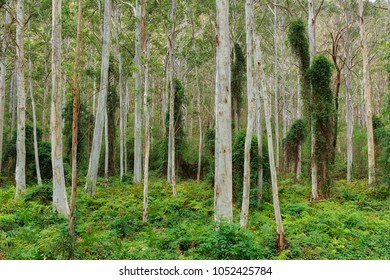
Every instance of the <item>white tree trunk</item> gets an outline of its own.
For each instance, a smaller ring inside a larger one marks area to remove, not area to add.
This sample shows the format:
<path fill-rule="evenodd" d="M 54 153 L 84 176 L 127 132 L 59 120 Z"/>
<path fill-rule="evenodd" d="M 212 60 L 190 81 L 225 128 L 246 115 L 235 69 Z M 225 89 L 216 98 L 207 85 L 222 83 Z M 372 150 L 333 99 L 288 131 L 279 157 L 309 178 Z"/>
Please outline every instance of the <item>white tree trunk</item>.
<path fill-rule="evenodd" d="M 108 127 L 108 116 L 107 111 L 108 109 L 106 105 L 105 109 L 104 122 L 104 141 L 105 145 L 104 156 L 105 154 L 104 163 L 104 171 L 105 185 L 107 188 L 109 181 L 108 182 L 109 163 L 109 146 Z"/>
<path fill-rule="evenodd" d="M 48 63 L 49 59 L 49 44 L 45 42 L 45 64 L 44 68 L 45 68 L 43 84 L 44 82 L 44 85 L 43 102 L 42 107 L 42 132 L 43 136 L 41 137 L 45 140 L 48 140 L 49 137 L 46 132 L 47 120 L 47 110 L 46 108 L 47 98 L 49 94 L 49 86 L 50 76 Z"/>
<path fill-rule="evenodd" d="M 276 169 L 278 172 L 279 168 L 279 160 L 280 156 L 279 147 L 279 109 L 278 104 L 279 96 L 279 84 L 278 77 L 279 73 L 278 64 L 278 48 L 277 43 L 278 45 L 277 35 L 278 37 L 277 30 L 277 0 L 274 0 L 274 29 L 273 33 L 274 39 L 274 89 L 275 93 L 274 98 L 274 107 L 275 129 L 276 151 Z"/>
<path fill-rule="evenodd" d="M 216 47 L 217 51 L 216 56 L 216 84 L 215 107 L 215 172 L 214 201 L 215 221 L 226 220 L 231 223 L 233 219 L 232 204 L 232 142 L 231 119 L 231 72 L 230 51 L 231 47 L 230 43 L 229 18 L 229 0 L 216 0 Z"/>
<path fill-rule="evenodd" d="M 114 11 L 114 16 L 116 28 L 115 30 L 116 46 L 116 52 L 118 60 L 119 72 L 119 95 L 120 99 L 119 110 L 119 119 L 120 125 L 119 123 L 120 137 L 120 180 L 122 180 L 124 172 L 124 157 L 125 159 L 124 146 L 126 141 L 125 137 L 126 133 L 125 132 L 126 128 L 124 127 L 125 109 L 124 102 L 125 104 L 125 93 L 123 89 L 123 82 L 122 59 L 120 50 L 119 39 L 119 14 L 118 7 Z"/>
<path fill-rule="evenodd" d="M 297 96 L 297 116 L 299 120 L 302 116 L 302 101 L 300 92 L 300 76 L 298 73 L 297 78 L 298 76 L 298 82 L 297 89 L 298 87 Z M 296 174 L 296 179 L 299 180 L 301 176 L 302 162 L 302 147 L 303 146 L 299 145 L 298 150 L 298 163 Z"/>
<path fill-rule="evenodd" d="M 202 153 L 203 141 L 202 120 L 201 115 L 201 106 L 199 80 L 198 74 L 198 70 L 196 67 L 195 71 L 196 79 L 197 100 L 197 111 L 198 115 L 199 135 L 198 154 L 198 158 L 197 177 L 197 183 L 199 183 L 200 182 L 201 172 Z"/>
<path fill-rule="evenodd" d="M 170 66 L 170 88 L 169 111 L 169 135 L 168 152 L 170 156 L 170 162 L 167 167 L 170 168 L 170 179 L 169 181 L 172 185 L 172 191 L 173 195 L 176 195 L 176 177 L 175 171 L 176 167 L 175 152 L 175 128 L 174 111 L 175 89 L 174 83 L 175 69 L 174 65 L 175 61 L 175 32 L 176 10 L 176 0 L 172 0 L 172 5 L 171 20 L 173 25 L 169 41 Z"/>
<path fill-rule="evenodd" d="M 260 90 L 264 105 L 264 112 L 266 123 L 267 137 L 269 157 L 269 161 L 271 176 L 273 198 L 274 210 L 278 236 L 278 247 L 283 250 L 285 246 L 284 237 L 284 230 L 280 208 L 279 201 L 278 192 L 277 173 L 275 165 L 274 152 L 273 147 L 272 130 L 271 123 L 270 104 L 266 88 L 265 80 L 264 65 L 261 56 L 260 41 L 257 35 L 255 33 L 255 59 L 257 62 L 258 67 L 256 72 L 260 75 L 261 86 Z"/>
<path fill-rule="evenodd" d="M 349 27 L 345 35 L 345 51 L 346 65 L 345 69 L 346 95 L 346 112 L 347 134 L 347 182 L 351 182 L 352 178 L 352 173 L 353 151 L 353 143 L 352 139 L 353 135 L 353 111 L 352 88 L 352 58 L 351 41 L 350 39 L 351 31 Z M 350 4 L 345 3 L 345 16 L 346 26 L 350 26 L 349 25 L 351 21 L 351 17 Z"/>
<path fill-rule="evenodd" d="M 308 0 L 308 15 L 309 13 L 308 22 L 308 29 L 309 45 L 310 61 L 310 65 L 312 62 L 313 58 L 315 54 L 315 29 L 314 6 L 314 0 Z M 314 124 L 312 119 L 311 124 L 311 164 L 312 186 L 312 198 L 316 200 L 318 199 L 318 192 L 317 171 L 317 164 L 314 157 L 315 138 L 314 135 Z"/>
<path fill-rule="evenodd" d="M 255 122 L 254 116 L 256 103 L 254 92 L 254 73 L 253 40 L 253 4 L 252 0 L 246 0 L 245 9 L 246 42 L 246 55 L 247 89 L 248 106 L 247 125 L 246 136 L 245 140 L 244 163 L 243 190 L 242 206 L 240 220 L 241 227 L 246 228 L 248 221 L 250 198 L 250 177 L 251 172 L 250 167 L 250 157 L 251 143 L 253 131 L 253 126 Z"/>
<path fill-rule="evenodd" d="M 136 29 L 135 34 L 136 38 L 135 49 L 135 64 L 137 68 L 135 75 L 135 89 L 136 93 L 135 102 L 134 132 L 134 183 L 140 183 L 142 179 L 142 139 L 141 141 L 142 125 L 141 111 L 142 105 L 142 64 L 141 60 L 142 44 L 141 23 L 142 17 L 141 6 L 138 0 L 136 2 L 136 9 L 135 7 L 137 21 L 136 22 Z"/>
<path fill-rule="evenodd" d="M 36 172 L 38 185 L 40 186 L 42 185 L 42 181 L 41 177 L 39 159 L 38 143 L 37 136 L 37 124 L 35 108 L 35 102 L 33 92 L 32 68 L 31 56 L 31 52 L 30 50 L 30 55 L 28 63 L 29 65 L 29 88 L 31 103 L 32 108 L 33 126 L 33 133 L 34 149 L 34 153 Z"/>
<path fill-rule="evenodd" d="M 145 78 L 144 87 L 144 118 L 145 122 L 144 141 L 145 148 L 144 151 L 144 186 L 143 209 L 143 222 L 146 223 L 148 219 L 148 183 L 149 161 L 150 137 L 150 126 L 149 128 L 150 123 L 149 102 L 149 70 L 148 61 L 150 54 L 150 49 L 147 43 L 146 45 L 146 61 L 144 67 L 144 74 Z"/>
<path fill-rule="evenodd" d="M 0 175 L 2 170 L 3 150 L 4 127 L 4 119 L 5 103 L 6 81 L 6 75 L 5 56 L 6 46 L 7 48 L 6 41 L 6 37 L 4 36 L 3 38 L 2 45 L 0 61 Z M 4 9 L 4 30 L 3 34 L 6 34 L 6 27 L 8 24 L 9 19 L 9 15 L 7 9 Z"/>
<path fill-rule="evenodd" d="M 17 137 L 16 150 L 17 154 L 15 175 L 16 185 L 16 197 L 25 192 L 26 188 L 26 182 L 25 173 L 26 161 L 25 138 L 25 127 L 26 105 L 26 97 L 24 79 L 24 51 L 23 42 L 24 26 L 25 22 L 24 17 L 24 0 L 17 0 L 17 13 L 16 36 L 16 63 L 17 95 Z"/>
<path fill-rule="evenodd" d="M 62 87 L 61 74 L 61 0 L 53 0 L 52 3 L 52 90 L 51 113 L 50 123 L 51 127 L 52 163 L 53 175 L 53 206 L 58 212 L 68 217 L 70 213 L 66 194 L 64 173 L 62 151 L 62 119 L 61 115 L 62 107 L 62 96 L 61 91 Z"/>
<path fill-rule="evenodd" d="M 262 161 L 258 168 L 258 179 L 257 183 L 258 187 L 258 192 L 257 196 L 259 202 L 262 201 L 263 191 L 263 156 L 264 158 L 263 151 L 263 146 L 262 131 L 263 129 L 262 118 L 261 99 L 258 91 L 259 85 L 259 79 L 257 74 L 254 79 L 255 79 L 255 86 L 256 108 L 256 117 L 257 127 L 258 149 L 258 156 L 261 161 Z"/>
<path fill-rule="evenodd" d="M 111 5 L 111 0 L 104 0 L 104 14 L 103 35 L 102 56 L 99 94 L 97 108 L 94 132 L 93 138 L 90 158 L 89 163 L 89 167 L 86 184 L 85 188 L 89 195 L 95 195 L 97 174 L 102 140 L 102 136 L 105 116 L 107 101 L 108 79 L 109 59 L 110 43 L 111 39 L 110 34 Z"/>
<path fill-rule="evenodd" d="M 373 125 L 372 118 L 371 95 L 370 67 L 369 65 L 368 52 L 366 39 L 365 24 L 363 15 L 364 9 L 364 5 L 362 0 L 359 0 L 359 23 L 360 29 L 361 47 L 361 51 L 363 59 L 363 81 L 365 97 L 365 104 L 366 122 L 367 130 L 368 152 L 368 171 L 369 183 L 370 185 L 376 181 L 375 174 L 375 159 L 374 146 Z"/>

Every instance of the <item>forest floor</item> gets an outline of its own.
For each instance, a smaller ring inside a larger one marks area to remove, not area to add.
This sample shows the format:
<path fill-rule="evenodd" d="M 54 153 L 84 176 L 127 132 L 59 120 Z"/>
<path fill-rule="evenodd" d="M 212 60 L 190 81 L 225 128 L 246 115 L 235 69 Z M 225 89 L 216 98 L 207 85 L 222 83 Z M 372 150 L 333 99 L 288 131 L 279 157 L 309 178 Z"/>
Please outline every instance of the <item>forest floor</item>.
<path fill-rule="evenodd" d="M 276 244 L 276 230 L 269 186 L 264 189 L 264 201 L 258 205 L 253 190 L 248 227 L 245 231 L 239 227 L 239 202 L 234 208 L 234 221 L 232 225 L 224 224 L 219 227 L 219 231 L 215 231 L 213 220 L 213 187 L 208 183 L 197 183 L 193 181 L 183 181 L 178 183 L 176 197 L 172 196 L 171 186 L 161 179 L 152 179 L 149 188 L 149 215 L 147 224 L 142 223 L 143 186 L 111 182 L 109 187 L 99 186 L 95 197 L 91 198 L 84 193 L 81 185 L 77 199 L 76 228 L 76 241 L 72 243 L 68 233 L 67 220 L 52 211 L 51 198 L 51 185 L 46 183 L 43 187 L 31 186 L 21 199 L 13 199 L 15 190 L 12 185 L 0 187 L 0 259 L 67 259 L 72 251 L 76 259 L 337 259 L 390 259 L 390 199 L 387 187 L 368 188 L 366 181 L 358 181 L 348 184 L 344 181 L 335 182 L 331 198 L 315 202 L 309 202 L 310 186 L 298 184 L 288 179 L 281 181 L 280 188 L 281 209 L 288 248 L 282 252 L 278 251 Z"/>

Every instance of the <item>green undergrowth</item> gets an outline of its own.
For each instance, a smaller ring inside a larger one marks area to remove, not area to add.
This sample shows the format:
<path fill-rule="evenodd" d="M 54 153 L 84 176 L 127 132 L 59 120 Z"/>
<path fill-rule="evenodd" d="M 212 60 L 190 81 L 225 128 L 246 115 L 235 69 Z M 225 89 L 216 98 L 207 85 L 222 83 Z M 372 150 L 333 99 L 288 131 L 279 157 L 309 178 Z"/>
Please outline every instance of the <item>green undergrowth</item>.
<path fill-rule="evenodd" d="M 149 215 L 147 225 L 142 222 L 143 185 L 124 185 L 113 180 L 109 187 L 99 186 L 95 197 L 91 198 L 84 193 L 80 187 L 77 199 L 76 226 L 76 240 L 73 245 L 68 232 L 67 220 L 52 211 L 51 200 L 51 185 L 35 186 L 29 187 L 25 195 L 19 199 L 14 199 L 14 187 L 8 186 L 0 188 L 0 259 L 67 259 L 72 252 L 75 259 L 336 259 L 390 259 L 390 198 L 387 190 L 380 187 L 368 188 L 366 181 L 358 181 L 348 184 L 344 181 L 336 182 L 330 199 L 314 202 L 309 202 L 310 186 L 297 184 L 290 179 L 280 181 L 280 192 L 281 208 L 288 247 L 282 252 L 278 251 L 276 244 L 276 227 L 274 218 L 272 201 L 267 196 L 257 209 L 250 209 L 248 229 L 244 230 L 239 227 L 239 204 L 234 207 L 234 224 L 220 224 L 217 231 L 213 219 L 213 187 L 208 183 L 197 183 L 193 181 L 178 182 L 176 197 L 172 195 L 171 185 L 162 180 L 151 179 L 149 190 Z"/>

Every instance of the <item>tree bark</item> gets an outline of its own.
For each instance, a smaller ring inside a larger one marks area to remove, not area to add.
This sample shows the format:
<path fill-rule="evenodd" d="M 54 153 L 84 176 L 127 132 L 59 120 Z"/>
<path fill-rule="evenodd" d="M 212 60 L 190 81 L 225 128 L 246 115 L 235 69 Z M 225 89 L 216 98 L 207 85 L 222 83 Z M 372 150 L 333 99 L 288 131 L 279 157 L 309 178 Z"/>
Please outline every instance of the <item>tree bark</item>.
<path fill-rule="evenodd" d="M 309 13 L 308 22 L 308 29 L 309 45 L 310 61 L 311 65 L 313 58 L 315 54 L 315 28 L 314 5 L 314 0 L 308 0 L 308 15 Z M 317 164 L 315 160 L 314 154 L 315 148 L 314 150 L 316 140 L 314 136 L 314 127 L 313 120 L 311 120 L 311 166 L 312 188 L 312 197 L 314 200 L 318 200 L 318 193 L 317 170 Z"/>
<path fill-rule="evenodd" d="M 351 41 L 350 37 L 351 33 L 349 26 L 351 22 L 351 17 L 350 4 L 345 2 L 344 12 L 345 10 L 345 16 L 346 26 L 348 26 L 345 36 L 345 49 L 346 69 L 345 73 L 346 91 L 346 108 L 347 138 L 347 182 L 351 182 L 352 178 L 353 149 L 353 143 L 352 139 L 353 135 L 353 111 L 352 88 L 352 58 Z"/>
<path fill-rule="evenodd" d="M 214 192 L 214 217 L 215 221 L 226 220 L 231 223 L 233 219 L 232 204 L 232 142 L 231 119 L 231 74 L 229 26 L 229 0 L 216 0 L 216 47 L 217 51 L 216 56 L 216 84 L 215 107 L 215 169 Z"/>
<path fill-rule="evenodd" d="M 136 22 L 136 29 L 135 34 L 136 38 L 135 49 L 135 64 L 137 68 L 135 75 L 135 89 L 136 93 L 135 102 L 134 132 L 134 183 L 140 183 L 142 178 L 142 139 L 141 141 L 142 125 L 141 111 L 142 105 L 142 64 L 141 60 L 142 44 L 142 15 L 141 6 L 138 0 L 137 0 L 135 9 L 137 21 Z"/>
<path fill-rule="evenodd" d="M 76 40 L 76 49 L 74 65 L 73 80 L 72 92 L 73 98 L 72 126 L 72 150 L 71 154 L 72 160 L 72 186 L 70 200 L 70 209 L 69 228 L 73 243 L 75 240 L 75 216 L 77 189 L 77 156 L 78 134 L 78 127 L 80 108 L 80 89 L 78 77 L 79 75 L 81 52 L 81 44 L 82 4 L 82 0 L 78 0 L 78 5 L 77 31 Z M 73 258 L 73 253 L 71 257 Z"/>
<path fill-rule="evenodd" d="M 0 61 L 0 175 L 2 170 L 3 153 L 3 149 L 4 127 L 4 119 L 5 103 L 6 81 L 6 73 L 5 58 L 6 46 L 7 48 L 6 42 L 6 38 L 5 34 L 7 33 L 7 29 L 9 18 L 9 14 L 7 10 L 8 9 L 4 9 L 4 28 L 3 32 L 4 36 L 3 38 L 2 45 Z"/>
<path fill-rule="evenodd" d="M 171 13 L 172 29 L 169 40 L 169 45 L 170 71 L 170 88 L 169 111 L 169 134 L 168 153 L 170 154 L 170 158 L 171 162 L 168 164 L 168 168 L 170 168 L 170 176 L 169 181 L 172 185 L 172 191 L 173 195 L 176 195 L 176 177 L 175 171 L 176 167 L 175 150 L 175 129 L 174 110 L 175 88 L 174 83 L 175 69 L 174 65 L 175 61 L 175 35 L 176 13 L 176 0 L 172 0 L 172 11 Z"/>
<path fill-rule="evenodd" d="M 245 7 L 245 15 L 246 37 L 246 55 L 247 89 L 248 106 L 247 125 L 244 153 L 244 164 L 243 187 L 243 193 L 242 206 L 240 220 L 241 227 L 246 228 L 248 221 L 250 198 L 250 177 L 251 172 L 250 167 L 250 157 L 251 143 L 253 131 L 253 126 L 255 122 L 254 117 L 256 102 L 254 92 L 254 73 L 253 40 L 253 4 L 252 0 L 246 0 Z"/>
<path fill-rule="evenodd" d="M 149 186 L 148 182 L 149 162 L 150 138 L 150 124 L 149 101 L 149 68 L 148 61 L 150 54 L 150 49 L 148 45 L 146 40 L 145 42 L 146 50 L 146 61 L 144 67 L 144 74 L 145 78 L 144 87 L 144 118 L 145 122 L 144 141 L 145 148 L 144 149 L 144 188 L 143 211 L 143 221 L 145 224 L 148 220 L 148 190 Z"/>
<path fill-rule="evenodd" d="M 15 198 L 26 191 L 26 178 L 25 174 L 26 164 L 25 135 L 26 102 L 26 97 L 24 79 L 24 50 L 23 41 L 25 20 L 24 19 L 24 0 L 18 0 L 17 3 L 16 46 L 16 77 L 17 81 L 16 85 L 17 93 L 17 137 L 16 150 L 17 154 L 15 175 L 16 185 L 16 191 Z"/>
<path fill-rule="evenodd" d="M 102 56 L 100 80 L 100 87 L 97 108 L 94 132 L 91 153 L 89 163 L 89 167 L 85 189 L 89 195 L 94 196 L 96 189 L 96 183 L 100 154 L 105 116 L 107 101 L 108 79 L 109 60 L 110 40 L 111 42 L 110 33 L 111 5 L 111 0 L 105 0 L 104 5 L 104 14 L 103 35 Z"/>
<path fill-rule="evenodd" d="M 33 91 L 32 67 L 31 56 L 30 36 L 28 34 L 29 52 L 29 58 L 28 62 L 29 68 L 29 88 L 31 103 L 32 108 L 33 126 L 33 133 L 34 151 L 34 155 L 36 171 L 37 181 L 39 186 L 43 185 L 42 184 L 42 180 L 41 177 L 39 159 L 38 143 L 37 134 L 37 124 L 35 108 L 35 103 Z M 30 20 L 28 23 L 28 28 L 30 31 Z"/>
<path fill-rule="evenodd" d="M 274 0 L 274 35 L 273 33 L 274 39 L 274 93 L 275 91 L 274 99 L 275 99 L 274 103 L 274 107 L 275 129 L 276 151 L 276 169 L 278 172 L 279 168 L 279 160 L 280 156 L 279 149 L 279 108 L 278 104 L 279 96 L 279 84 L 278 77 L 279 73 L 278 64 L 278 50 L 277 43 L 278 45 L 277 34 L 277 0 Z"/>
<path fill-rule="evenodd" d="M 266 124 L 269 157 L 269 161 L 271 176 L 272 188 L 274 211 L 277 228 L 277 235 L 278 233 L 277 243 L 280 250 L 285 249 L 284 229 L 282 219 L 279 202 L 278 192 L 277 173 L 276 169 L 275 164 L 272 134 L 271 117 L 269 107 L 270 109 L 270 104 L 266 89 L 265 79 L 264 64 L 263 64 L 260 46 L 260 40 L 255 32 L 254 38 L 255 42 L 255 58 L 257 66 L 257 73 L 259 73 L 261 84 L 261 88 L 260 90 L 264 105 L 264 112 Z"/>
<path fill-rule="evenodd" d="M 364 9 L 364 5 L 362 0 L 359 0 L 359 23 L 360 31 L 361 47 L 361 51 L 363 59 L 363 79 L 365 103 L 366 122 L 367 130 L 368 152 L 368 175 L 369 185 L 373 184 L 376 180 L 375 173 L 375 152 L 373 129 L 372 115 L 371 98 L 371 92 L 370 69 L 368 55 L 364 17 L 363 15 Z"/>
<path fill-rule="evenodd" d="M 64 173 L 62 151 L 62 119 L 61 115 L 62 107 L 62 96 L 61 91 L 62 87 L 61 74 L 61 0 L 53 0 L 52 3 L 52 90 L 51 113 L 51 136 L 53 179 L 53 206 L 58 212 L 68 217 L 69 217 L 70 213 L 66 194 Z"/>

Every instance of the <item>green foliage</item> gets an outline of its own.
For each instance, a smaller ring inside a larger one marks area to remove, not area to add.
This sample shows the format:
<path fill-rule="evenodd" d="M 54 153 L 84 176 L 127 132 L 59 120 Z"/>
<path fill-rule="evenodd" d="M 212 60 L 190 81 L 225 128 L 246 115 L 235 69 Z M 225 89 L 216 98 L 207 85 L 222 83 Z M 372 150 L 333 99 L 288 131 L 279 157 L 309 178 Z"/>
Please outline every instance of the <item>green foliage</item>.
<path fill-rule="evenodd" d="M 309 42 L 307 37 L 306 24 L 302 19 L 298 19 L 291 22 L 289 27 L 288 34 L 288 40 L 294 54 L 298 59 L 299 64 L 300 68 L 301 82 L 301 86 L 300 93 L 304 102 L 304 112 L 309 113 L 310 111 L 310 81 L 307 72 L 310 67 Z"/>
<path fill-rule="evenodd" d="M 306 137 L 308 132 L 307 131 L 306 122 L 301 119 L 297 119 L 292 125 L 285 139 L 283 139 L 283 143 L 286 155 L 286 159 L 289 164 L 294 164 L 294 170 L 296 173 L 296 170 L 298 162 L 299 152 L 299 148 L 303 143 Z"/>
<path fill-rule="evenodd" d="M 52 177 L 51 154 L 51 147 L 50 143 L 42 142 L 42 134 L 41 129 L 37 126 L 37 137 L 40 166 L 41 175 L 42 179 L 48 179 Z M 26 135 L 25 143 L 26 147 L 26 177 L 28 181 L 36 180 L 35 155 L 34 147 L 33 128 L 32 124 L 26 123 L 25 131 Z M 16 159 L 16 145 L 17 133 L 15 129 L 12 139 L 5 141 L 4 146 L 3 166 L 7 167 L 9 178 L 11 171 L 13 175 L 15 169 Z"/>
<path fill-rule="evenodd" d="M 319 188 L 325 197 L 329 196 L 330 186 L 331 182 L 329 174 L 331 167 L 331 159 L 333 152 L 333 148 L 334 128 L 335 112 L 333 96 L 331 88 L 332 64 L 329 59 L 322 55 L 319 55 L 314 57 L 312 65 L 308 74 L 312 87 L 312 119 L 313 131 L 315 139 L 314 156 L 317 163 L 319 180 L 318 178 Z"/>

